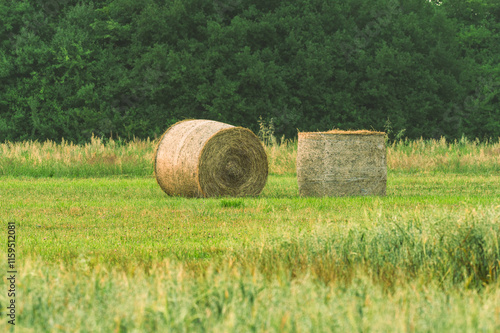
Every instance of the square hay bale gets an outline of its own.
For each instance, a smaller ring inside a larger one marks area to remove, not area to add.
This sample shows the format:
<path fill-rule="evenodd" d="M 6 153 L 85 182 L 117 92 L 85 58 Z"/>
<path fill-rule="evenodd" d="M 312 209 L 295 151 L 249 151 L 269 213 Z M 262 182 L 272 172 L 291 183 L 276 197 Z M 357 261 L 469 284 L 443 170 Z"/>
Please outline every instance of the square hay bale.
<path fill-rule="evenodd" d="M 328 132 L 303 132 L 298 135 L 297 170 L 297 176 L 300 195 L 320 197 L 327 196 L 357 196 L 378 195 L 382 196 L 386 194 L 387 173 L 385 139 L 385 133 L 370 131 L 349 131 L 333 130 Z"/>

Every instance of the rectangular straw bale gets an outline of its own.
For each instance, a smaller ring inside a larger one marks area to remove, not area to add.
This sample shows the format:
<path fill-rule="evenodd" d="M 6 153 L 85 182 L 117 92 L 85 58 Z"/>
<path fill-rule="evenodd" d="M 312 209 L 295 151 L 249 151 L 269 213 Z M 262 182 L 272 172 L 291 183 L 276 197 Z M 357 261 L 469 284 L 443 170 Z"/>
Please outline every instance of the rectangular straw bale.
<path fill-rule="evenodd" d="M 366 131 L 344 131 L 337 130 L 328 132 L 299 133 L 297 160 L 297 176 L 300 196 L 348 196 L 385 195 L 387 178 L 385 139 L 385 133 Z"/>

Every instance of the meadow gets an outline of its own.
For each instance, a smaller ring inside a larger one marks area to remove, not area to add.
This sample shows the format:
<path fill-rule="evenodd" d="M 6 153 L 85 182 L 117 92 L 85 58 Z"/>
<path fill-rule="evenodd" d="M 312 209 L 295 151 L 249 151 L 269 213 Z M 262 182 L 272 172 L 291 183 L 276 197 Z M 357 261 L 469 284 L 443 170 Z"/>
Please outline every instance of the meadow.
<path fill-rule="evenodd" d="M 296 142 L 285 141 L 267 146 L 270 168 L 268 183 L 259 198 L 237 198 L 190 199 L 166 196 L 155 182 L 151 165 L 155 144 L 154 140 L 115 141 L 95 138 L 87 145 L 29 142 L 0 144 L 0 222 L 15 222 L 17 232 L 18 298 L 16 332 L 388 332 L 499 332 L 500 326 L 500 142 L 427 140 L 388 142 L 387 152 L 388 174 L 387 197 L 299 198 L 295 172 Z M 6 280 L 0 282 L 0 304 L 3 312 L 8 301 Z M 2 312 L 0 331 L 13 331 Z M 5 254 L 0 261 L 1 268 L 7 266 Z"/>

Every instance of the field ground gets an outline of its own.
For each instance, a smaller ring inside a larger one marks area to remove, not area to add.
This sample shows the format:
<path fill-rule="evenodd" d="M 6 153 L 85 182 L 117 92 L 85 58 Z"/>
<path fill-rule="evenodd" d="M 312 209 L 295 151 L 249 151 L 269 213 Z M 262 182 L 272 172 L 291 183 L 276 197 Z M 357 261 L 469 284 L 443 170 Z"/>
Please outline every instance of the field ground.
<path fill-rule="evenodd" d="M 319 198 L 299 198 L 295 175 L 271 175 L 261 196 L 253 198 L 191 199 L 167 197 L 151 177 L 50 178 L 2 177 L 0 183 L 0 220 L 16 222 L 19 272 L 18 289 L 17 332 L 128 332 L 134 331 L 295 332 L 328 332 L 332 331 L 373 332 L 397 331 L 402 332 L 500 332 L 500 283 L 498 278 L 500 262 L 500 174 L 494 172 L 470 173 L 408 173 L 390 171 L 387 197 Z M 2 290 L 0 300 L 3 309 L 8 299 Z M 0 330 L 9 326 L 2 318 Z M 0 290 L 8 289 L 3 279 Z M 5 257 L 0 265 L 6 267 Z"/>
<path fill-rule="evenodd" d="M 15 222 L 17 235 L 16 332 L 389 332 L 500 332 L 500 142 L 427 140 L 403 141 L 387 145 L 388 184 L 386 197 L 299 198 L 295 172 L 297 141 L 267 146 L 271 176 L 262 194 L 255 198 L 186 199 L 165 196 L 152 175 L 152 158 L 156 142 L 136 140 L 128 142 L 94 139 L 88 144 L 80 146 L 65 142 L 0 143 L 0 222 Z M 0 331 L 13 331 L 4 312 L 8 301 L 6 279 L 0 281 Z M 7 267 L 6 254 L 0 258 L 0 267 Z"/>

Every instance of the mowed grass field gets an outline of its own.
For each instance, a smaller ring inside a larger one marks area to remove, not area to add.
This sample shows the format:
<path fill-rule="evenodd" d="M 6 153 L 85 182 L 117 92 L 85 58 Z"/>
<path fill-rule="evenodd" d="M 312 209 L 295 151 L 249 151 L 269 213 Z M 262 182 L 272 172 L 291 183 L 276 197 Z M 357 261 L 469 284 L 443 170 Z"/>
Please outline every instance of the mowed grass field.
<path fill-rule="evenodd" d="M 299 198 L 295 172 L 296 142 L 268 148 L 271 174 L 262 195 L 255 198 L 190 199 L 165 196 L 152 175 L 151 160 L 155 142 L 137 141 L 127 144 L 103 143 L 96 139 L 87 146 L 47 143 L 0 144 L 0 217 L 7 242 L 7 222 L 15 222 L 17 235 L 16 332 L 23 332 L 449 332 L 499 332 L 500 326 L 500 145 L 496 143 L 428 141 L 399 142 L 388 147 L 388 184 L 386 197 Z M 4 310 L 8 301 L 6 279 L 0 281 L 0 305 Z M 11 329 L 3 310 L 0 331 Z M 0 265 L 7 268 L 6 245 Z"/>

